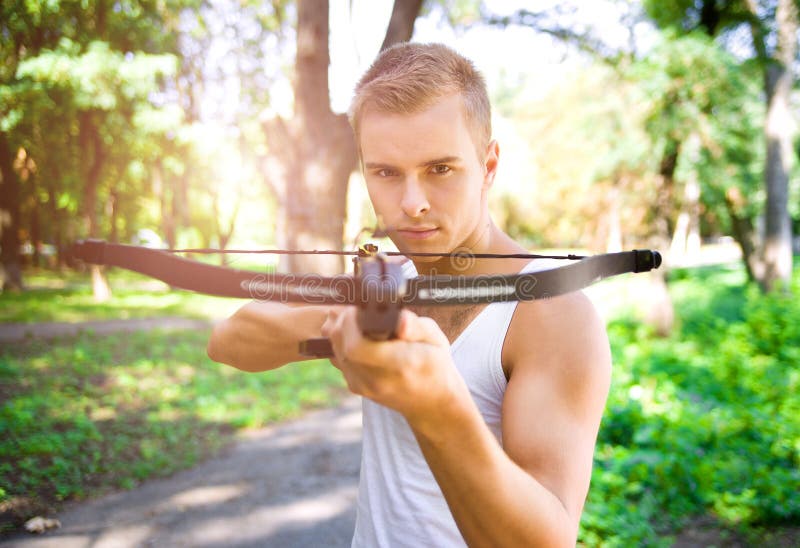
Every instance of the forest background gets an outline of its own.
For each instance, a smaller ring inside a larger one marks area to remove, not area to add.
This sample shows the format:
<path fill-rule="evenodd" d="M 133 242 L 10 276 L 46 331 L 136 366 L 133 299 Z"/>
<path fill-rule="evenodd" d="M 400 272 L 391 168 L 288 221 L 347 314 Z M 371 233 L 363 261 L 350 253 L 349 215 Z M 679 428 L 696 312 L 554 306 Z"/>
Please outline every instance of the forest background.
<path fill-rule="evenodd" d="M 81 237 L 170 248 L 352 249 L 377 222 L 366 199 L 345 114 L 354 83 L 380 49 L 401 40 L 444 41 L 474 60 L 487 77 L 503 162 L 490 207 L 502 228 L 533 250 L 566 249 L 595 253 L 647 246 L 663 251 L 666 265 L 648 279 L 647 303 L 634 303 L 630 316 L 609 324 L 620 372 L 598 451 L 594 493 L 581 535 L 585 543 L 659 541 L 700 514 L 750 537 L 800 521 L 800 456 L 797 275 L 793 272 L 800 228 L 800 179 L 798 175 L 798 2 L 794 0 L 709 0 L 566 2 L 515 2 L 455 0 L 338 1 L 164 0 L 10 0 L 0 7 L 0 254 L 5 322 L 59 320 L 81 307 L 80 320 L 157 312 L 139 301 L 125 306 L 127 278 L 77 264 L 69 257 L 69 245 Z M 33 478 L 25 485 L 12 481 L 26 457 L 33 476 L 45 458 L 21 433 L 1 448 L 18 462 L 0 465 L 0 499 L 21 516 L 19 497 L 52 501 L 87 496 L 79 480 Z M 37 386 L 15 383 L 31 355 L 8 350 L 3 362 L 3 428 L 12 433 L 26 425 L 18 401 Z M 279 263 L 256 265 L 288 272 L 342 272 L 346 263 L 331 257 L 284 256 Z M 69 309 L 70 290 L 89 279 L 87 299 Z M 61 292 L 36 292 L 42 283 Z M 44 348 L 48 368 L 58 363 Z M 698 270 L 698 264 L 726 263 Z"/>

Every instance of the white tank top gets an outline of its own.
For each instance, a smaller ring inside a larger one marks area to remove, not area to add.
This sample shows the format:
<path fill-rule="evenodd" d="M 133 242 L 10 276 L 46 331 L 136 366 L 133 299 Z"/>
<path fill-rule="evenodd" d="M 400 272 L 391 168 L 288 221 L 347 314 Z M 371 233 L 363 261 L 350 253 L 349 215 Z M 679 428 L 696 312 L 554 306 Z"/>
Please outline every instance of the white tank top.
<path fill-rule="evenodd" d="M 363 444 L 355 530 L 352 545 L 357 548 L 378 547 L 464 547 L 465 543 L 456 525 L 441 491 L 420 450 L 414 435 L 403 416 L 392 410 L 363 397 Z M 463 377 L 484 420 L 502 446 L 501 423 L 503 398 L 507 383 L 501 361 L 502 348 L 517 302 L 491 303 L 478 314 L 451 345 L 451 357 Z M 533 260 L 521 272 L 531 272 L 552 267 L 552 261 Z"/>

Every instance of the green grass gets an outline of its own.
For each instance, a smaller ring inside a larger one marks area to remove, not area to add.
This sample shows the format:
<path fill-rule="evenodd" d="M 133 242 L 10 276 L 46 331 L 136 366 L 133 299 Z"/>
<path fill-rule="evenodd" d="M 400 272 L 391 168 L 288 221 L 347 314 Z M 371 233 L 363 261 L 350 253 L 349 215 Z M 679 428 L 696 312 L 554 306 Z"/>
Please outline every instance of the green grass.
<path fill-rule="evenodd" d="M 333 405 L 345 392 L 340 373 L 325 360 L 292 364 L 275 371 L 259 374 L 245 373 L 210 361 L 204 353 L 208 332 L 154 332 L 97 337 L 87 333 L 77 338 L 46 343 L 34 340 L 0 350 L 0 531 L 64 501 L 97 496 L 112 489 L 129 488 L 147 478 L 166 475 L 191 466 L 214 453 L 231 441 L 236 430 L 258 427 L 290 417 L 306 409 Z"/>

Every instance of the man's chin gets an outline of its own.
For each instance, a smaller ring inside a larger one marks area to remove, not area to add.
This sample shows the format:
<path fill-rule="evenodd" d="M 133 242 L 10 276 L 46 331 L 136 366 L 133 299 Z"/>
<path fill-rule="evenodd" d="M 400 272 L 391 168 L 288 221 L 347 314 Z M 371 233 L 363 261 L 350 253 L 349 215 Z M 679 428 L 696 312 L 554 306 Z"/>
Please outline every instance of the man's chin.
<path fill-rule="evenodd" d="M 408 254 L 409 254 L 411 259 L 416 263 L 424 263 L 426 264 L 435 263 L 441 260 L 441 257 L 433 256 L 413 256 L 414 251 L 402 252 Z"/>
<path fill-rule="evenodd" d="M 448 253 L 447 249 L 441 249 L 441 245 L 433 241 L 419 240 L 415 240 L 409 241 L 402 238 L 397 238 L 394 242 L 398 250 L 402 253 L 410 256 L 416 261 L 425 262 L 434 262 L 441 259 L 441 257 L 433 256 L 429 257 L 423 256 L 411 256 L 415 253 Z"/>

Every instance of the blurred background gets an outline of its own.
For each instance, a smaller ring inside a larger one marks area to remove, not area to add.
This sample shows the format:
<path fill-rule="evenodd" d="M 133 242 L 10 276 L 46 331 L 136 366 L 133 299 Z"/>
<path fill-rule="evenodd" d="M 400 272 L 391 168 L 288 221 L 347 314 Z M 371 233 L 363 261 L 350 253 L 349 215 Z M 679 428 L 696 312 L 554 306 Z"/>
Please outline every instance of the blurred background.
<path fill-rule="evenodd" d="M 116 269 L 84 266 L 70 259 L 69 245 L 82 237 L 163 248 L 288 249 L 353 249 L 376 222 L 364 189 L 346 116 L 354 84 L 381 49 L 399 41 L 444 42 L 473 60 L 487 78 L 502 163 L 490 204 L 497 223 L 532 251 L 551 250 L 598 253 L 645 247 L 661 250 L 666 262 L 658 272 L 606 281 L 588 291 L 607 320 L 615 363 L 613 386 L 596 451 L 594 477 L 579 540 L 587 546 L 699 544 L 800 545 L 800 279 L 800 179 L 798 175 L 798 2 L 794 0 L 618 0 L 577 1 L 382 0 L 4 0 L 0 9 L 0 455 L 0 534 L 16 531 L 29 517 L 56 513 L 64 502 L 90 498 L 180 470 L 219 453 L 238 433 L 340 401 L 345 388 L 335 369 L 311 362 L 269 374 L 246 375 L 210 362 L 204 355 L 209 323 L 233 312 L 242 302 L 173 291 L 159 282 Z M 334 257 L 216 255 L 194 258 L 264 271 L 339 273 L 349 265 Z M 180 331 L 166 331 L 185 318 L 200 322 Z"/>

